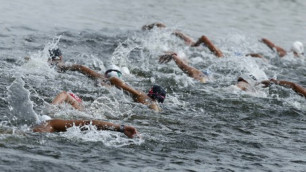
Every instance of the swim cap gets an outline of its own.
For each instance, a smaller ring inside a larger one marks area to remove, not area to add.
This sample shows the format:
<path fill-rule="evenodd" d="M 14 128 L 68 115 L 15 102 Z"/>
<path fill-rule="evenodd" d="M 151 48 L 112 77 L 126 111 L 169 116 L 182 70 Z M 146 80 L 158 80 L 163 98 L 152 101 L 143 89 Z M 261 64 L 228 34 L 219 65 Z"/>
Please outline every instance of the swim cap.
<path fill-rule="evenodd" d="M 250 74 L 243 74 L 239 77 L 238 78 L 237 82 L 238 80 L 238 82 L 243 81 L 247 82 L 248 83 L 253 86 L 257 83 L 258 80 L 257 79 L 254 75 Z"/>
<path fill-rule="evenodd" d="M 122 74 L 122 73 L 119 68 L 118 66 L 114 65 L 110 65 L 107 69 L 105 73 L 105 75 L 107 78 L 116 77 L 121 78 Z"/>
<path fill-rule="evenodd" d="M 57 49 L 49 49 L 49 53 L 51 58 L 53 59 L 51 60 L 55 60 L 57 56 L 58 57 L 62 56 L 62 54 L 59 48 L 55 48 Z"/>
<path fill-rule="evenodd" d="M 153 85 L 153 86 L 149 91 L 148 96 L 153 99 L 159 101 L 157 102 L 163 103 L 165 98 L 166 98 L 166 92 L 162 87 L 157 85 Z"/>
<path fill-rule="evenodd" d="M 41 122 L 49 120 L 51 120 L 51 117 L 46 115 L 44 115 L 40 116 L 40 118 Z"/>
<path fill-rule="evenodd" d="M 303 54 L 304 52 L 304 48 L 303 43 L 299 41 L 295 41 L 292 45 L 291 50 L 299 55 Z"/>
<path fill-rule="evenodd" d="M 81 103 L 82 103 L 82 99 L 75 94 L 71 92 L 67 93 L 74 99 L 78 102 Z"/>

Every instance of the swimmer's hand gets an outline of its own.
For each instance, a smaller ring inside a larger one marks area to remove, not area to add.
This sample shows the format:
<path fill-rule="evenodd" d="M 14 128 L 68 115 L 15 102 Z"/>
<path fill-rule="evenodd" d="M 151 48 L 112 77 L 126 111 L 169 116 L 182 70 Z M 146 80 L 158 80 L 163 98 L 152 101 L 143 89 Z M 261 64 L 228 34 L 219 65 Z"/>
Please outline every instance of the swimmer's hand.
<path fill-rule="evenodd" d="M 131 126 L 125 126 L 124 129 L 124 133 L 127 137 L 132 138 L 137 135 L 138 132 L 137 132 L 136 128 L 135 128 Z"/>
<path fill-rule="evenodd" d="M 264 88 L 271 86 L 273 83 L 277 84 L 277 80 L 273 79 L 268 80 L 261 81 L 261 84 L 265 85 L 262 87 Z"/>
<path fill-rule="evenodd" d="M 166 54 L 159 56 L 159 62 L 160 64 L 167 63 L 173 59 L 175 55 L 176 57 L 177 55 L 177 54 L 173 52 L 166 52 Z"/>
<path fill-rule="evenodd" d="M 148 25 L 144 25 L 142 28 L 142 30 L 150 30 L 154 28 L 155 27 L 160 28 L 164 28 L 167 26 L 162 23 L 156 22 L 157 23 L 153 23 Z"/>

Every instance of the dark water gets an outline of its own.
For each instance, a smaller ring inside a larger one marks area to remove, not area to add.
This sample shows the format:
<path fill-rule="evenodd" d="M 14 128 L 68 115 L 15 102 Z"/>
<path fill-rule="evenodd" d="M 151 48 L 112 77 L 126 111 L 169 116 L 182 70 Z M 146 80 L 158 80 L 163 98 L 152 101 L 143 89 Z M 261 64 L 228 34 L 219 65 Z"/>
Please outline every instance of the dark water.
<path fill-rule="evenodd" d="M 306 77 L 305 58 L 297 59 L 289 55 L 281 60 L 272 52 L 257 40 L 265 36 L 288 50 L 293 41 L 298 40 L 305 43 L 305 33 L 306 4 L 303 0 L 287 1 L 276 0 L 270 1 L 182 1 L 114 1 L 63 1 L 55 0 L 46 2 L 37 0 L 26 2 L 16 0 L 12 1 L 1 1 L 0 26 L 0 64 L 1 68 L 0 89 L 0 167 L 1 171 L 240 171 L 306 171 L 306 129 L 305 124 L 306 100 L 289 89 L 277 86 L 266 89 L 260 89 L 255 93 L 243 93 L 233 86 L 237 77 L 248 70 L 262 78 L 275 78 L 292 81 L 306 87 Z M 129 96 L 114 88 L 97 87 L 95 82 L 76 72 L 59 73 L 47 64 L 47 48 L 56 44 L 61 48 L 67 64 L 82 64 L 102 73 L 110 62 L 129 69 L 130 74 L 124 74 L 124 80 L 137 89 L 147 91 L 152 84 L 159 84 L 167 89 L 168 94 L 161 113 L 155 113 L 144 106 L 133 102 Z M 31 132 L 31 128 L 41 116 L 47 114 L 66 119 L 98 119 L 135 126 L 141 134 L 141 138 L 129 139 L 120 133 L 91 130 L 84 133 L 77 128 L 71 128 L 66 133 L 39 134 Z M 166 65 L 158 65 L 158 55 L 170 50 L 177 52 L 188 60 L 190 64 L 200 69 L 209 68 L 213 73 L 214 80 L 207 84 L 201 84 L 183 74 L 172 61 Z M 205 48 L 188 48 L 170 33 L 176 29 L 180 29 L 195 39 L 205 33 L 224 53 L 226 57 L 218 60 Z M 83 112 L 75 111 L 68 105 L 54 107 L 49 104 L 56 95 L 63 90 L 76 92 L 85 102 L 87 109 Z M 167 25 L 167 29 L 148 32 L 140 31 L 141 26 L 159 20 Z M 267 61 L 241 57 L 238 53 L 259 52 L 265 54 Z M 32 57 L 29 62 L 25 62 L 24 56 Z"/>

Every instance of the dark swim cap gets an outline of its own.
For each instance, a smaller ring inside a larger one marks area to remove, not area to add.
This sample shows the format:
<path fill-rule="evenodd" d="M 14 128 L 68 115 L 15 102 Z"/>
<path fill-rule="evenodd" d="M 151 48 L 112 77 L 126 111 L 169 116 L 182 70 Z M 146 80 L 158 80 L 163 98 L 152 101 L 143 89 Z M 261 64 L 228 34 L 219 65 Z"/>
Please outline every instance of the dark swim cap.
<path fill-rule="evenodd" d="M 153 85 L 153 86 L 149 91 L 148 96 L 153 99 L 159 101 L 157 102 L 163 103 L 165 98 L 166 98 L 166 92 L 162 87 L 157 85 Z"/>
<path fill-rule="evenodd" d="M 50 56 L 52 59 L 53 60 L 57 59 L 55 58 L 58 57 L 62 56 L 61 50 L 58 48 L 54 49 L 50 49 L 49 52 Z"/>

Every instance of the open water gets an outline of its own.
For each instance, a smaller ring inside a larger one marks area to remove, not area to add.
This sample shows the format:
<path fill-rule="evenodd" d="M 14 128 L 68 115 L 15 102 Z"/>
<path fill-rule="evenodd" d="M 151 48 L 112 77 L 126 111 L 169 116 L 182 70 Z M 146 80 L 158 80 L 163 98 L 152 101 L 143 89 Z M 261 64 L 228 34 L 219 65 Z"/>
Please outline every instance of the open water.
<path fill-rule="evenodd" d="M 290 54 L 282 59 L 257 40 L 266 37 L 289 51 L 292 42 L 296 40 L 306 43 L 306 0 L 244 0 L 211 1 L 205 0 L 157 0 L 153 1 L 135 0 L 131 1 L 117 0 L 93 0 L 89 1 L 73 0 L 33 0 L 29 1 L 15 0 L 0 0 L 0 95 L 0 171 L 278 171 L 306 171 L 306 100 L 288 88 L 274 86 L 264 89 L 260 88 L 254 93 L 242 92 L 234 86 L 238 76 L 247 72 L 257 75 L 260 79 L 275 78 L 295 82 L 306 87 L 306 65 L 305 58 L 295 58 Z M 48 48 L 55 45 L 61 47 L 66 64 L 82 64 L 102 73 L 108 64 L 113 63 L 129 69 L 130 74 L 125 73 L 124 80 L 136 89 L 148 91 L 152 84 L 158 84 L 166 88 L 168 93 L 161 113 L 156 113 L 143 105 L 133 102 L 131 98 L 118 89 L 97 86 L 94 81 L 77 72 L 58 73 L 56 69 L 47 65 Z M 42 115 L 51 115 L 57 118 L 70 119 L 98 119 L 135 126 L 141 135 L 140 138 L 128 139 L 124 134 L 108 131 L 98 131 L 93 128 L 85 132 L 74 127 L 63 133 L 32 133 L 31 129 Z M 213 80 L 206 84 L 202 84 L 188 77 L 172 61 L 168 64 L 158 64 L 158 57 L 165 51 L 174 51 L 187 60 L 189 64 L 199 69 L 209 69 L 212 73 Z M 226 58 L 216 59 L 205 47 L 191 48 L 170 33 L 175 30 L 180 30 L 195 39 L 206 34 L 224 53 Z M 82 112 L 74 110 L 67 104 L 56 107 L 50 105 L 53 98 L 62 91 L 72 91 L 81 97 L 85 103 L 86 110 Z M 166 30 L 155 29 L 149 32 L 141 32 L 141 26 L 159 21 L 167 25 Z M 252 52 L 262 53 L 267 60 L 248 58 L 240 55 Z M 27 63 L 24 59 L 25 56 L 32 58 Z"/>

